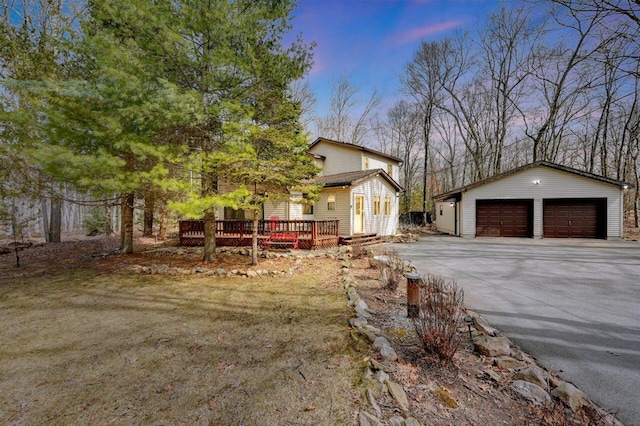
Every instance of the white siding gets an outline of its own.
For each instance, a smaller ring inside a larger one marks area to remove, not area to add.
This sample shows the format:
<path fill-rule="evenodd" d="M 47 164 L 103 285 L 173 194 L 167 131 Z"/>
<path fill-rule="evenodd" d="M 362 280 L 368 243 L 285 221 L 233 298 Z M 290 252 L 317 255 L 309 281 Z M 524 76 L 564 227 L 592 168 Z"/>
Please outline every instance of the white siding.
<path fill-rule="evenodd" d="M 455 223 L 456 217 L 456 208 L 455 203 L 448 201 L 444 201 L 440 202 L 436 202 L 435 220 L 437 229 L 438 231 L 454 235 L 456 234 Z"/>
<path fill-rule="evenodd" d="M 264 217 L 266 220 L 278 218 L 278 220 L 288 220 L 289 218 L 288 212 L 289 208 L 289 203 L 284 201 L 275 202 L 267 201 L 264 205 Z"/>
<path fill-rule="evenodd" d="M 362 170 L 362 156 L 360 150 L 345 146 L 329 143 L 319 143 L 310 150 L 313 153 L 326 157 L 324 163 L 322 175 L 329 175 L 360 170 Z"/>
<path fill-rule="evenodd" d="M 364 157 L 367 157 L 369 165 L 368 169 L 381 169 L 390 174 L 393 179 L 397 181 L 399 180 L 399 168 L 397 162 L 371 153 L 363 152 L 363 169 L 364 167 Z M 389 173 L 389 166 L 391 166 L 391 173 Z"/>
<path fill-rule="evenodd" d="M 620 188 L 613 185 L 543 166 L 532 168 L 484 185 L 471 189 L 462 195 L 462 205 L 464 212 L 462 223 L 462 237 L 475 237 L 476 199 L 534 199 L 534 238 L 541 238 L 543 226 L 542 221 L 542 203 L 544 199 L 573 198 L 607 198 L 607 238 L 612 239 L 622 238 L 623 234 L 621 205 L 622 193 Z M 540 181 L 539 185 L 533 182 Z"/>
<path fill-rule="evenodd" d="M 395 235 L 398 225 L 399 216 L 398 212 L 399 204 L 394 187 L 390 185 L 387 181 L 378 176 L 370 179 L 352 188 L 352 192 L 351 203 L 354 204 L 354 195 L 365 195 L 364 210 L 364 233 L 377 233 L 382 236 Z M 373 196 L 380 196 L 380 215 L 373 215 Z M 390 197 L 391 201 L 391 215 L 384 215 L 384 201 L 385 197 Z M 353 233 L 353 228 L 350 232 Z"/>
<path fill-rule="evenodd" d="M 321 193 L 319 201 L 316 202 L 314 209 L 314 215 L 316 220 L 320 220 L 339 219 L 339 235 L 351 235 L 351 201 L 349 189 L 335 188 L 324 188 Z M 327 199 L 330 194 L 335 195 L 335 210 L 331 211 L 327 210 Z"/>

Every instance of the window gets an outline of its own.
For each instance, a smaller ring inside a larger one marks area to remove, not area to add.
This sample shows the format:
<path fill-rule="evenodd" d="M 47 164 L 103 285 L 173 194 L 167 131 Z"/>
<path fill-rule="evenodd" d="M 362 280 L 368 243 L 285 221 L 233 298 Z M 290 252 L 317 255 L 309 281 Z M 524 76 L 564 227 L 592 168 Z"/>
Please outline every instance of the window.
<path fill-rule="evenodd" d="M 327 210 L 330 211 L 335 211 L 336 205 L 336 198 L 335 194 L 328 194 L 327 197 Z"/>
<path fill-rule="evenodd" d="M 388 216 L 389 215 L 391 215 L 391 198 L 389 197 L 385 197 L 384 200 L 384 214 Z"/>
<path fill-rule="evenodd" d="M 313 202 L 309 200 L 308 194 L 303 194 L 303 198 L 305 201 L 303 204 L 303 209 L 302 214 L 305 215 L 310 215 L 314 214 L 314 206 Z"/>
<path fill-rule="evenodd" d="M 390 177 L 393 177 L 393 165 L 389 164 L 388 164 L 387 168 L 387 172 Z"/>
<path fill-rule="evenodd" d="M 369 158 L 365 156 L 364 159 L 364 168 L 365 170 L 369 169 Z"/>
<path fill-rule="evenodd" d="M 443 204 L 440 204 L 439 207 L 439 215 L 442 216 L 443 214 Z"/>
<path fill-rule="evenodd" d="M 376 215 L 380 215 L 380 196 L 374 196 L 373 199 L 373 214 Z"/>

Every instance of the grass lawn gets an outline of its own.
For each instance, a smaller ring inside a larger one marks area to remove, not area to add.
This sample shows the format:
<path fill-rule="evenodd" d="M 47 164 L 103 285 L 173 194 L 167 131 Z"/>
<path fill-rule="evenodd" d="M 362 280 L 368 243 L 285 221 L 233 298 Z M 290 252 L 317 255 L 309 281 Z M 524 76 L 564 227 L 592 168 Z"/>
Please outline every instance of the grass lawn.
<path fill-rule="evenodd" d="M 112 273 L 85 268 L 67 268 L 49 274 L 17 275 L 0 283 L 0 424 L 203 424 L 225 425 L 354 424 L 358 396 L 354 385 L 358 376 L 357 354 L 348 336 L 348 308 L 336 275 L 337 265 L 331 260 L 317 260 L 311 263 L 303 262 L 294 275 L 254 279 L 185 276 L 137 275 L 125 271 Z"/>

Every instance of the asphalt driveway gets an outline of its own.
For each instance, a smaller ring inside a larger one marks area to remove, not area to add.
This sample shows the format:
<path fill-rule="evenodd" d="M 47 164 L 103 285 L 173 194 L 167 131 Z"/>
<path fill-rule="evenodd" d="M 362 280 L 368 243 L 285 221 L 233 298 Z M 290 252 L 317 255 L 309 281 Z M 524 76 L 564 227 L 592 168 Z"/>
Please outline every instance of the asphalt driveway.
<path fill-rule="evenodd" d="M 434 274 L 453 278 L 464 288 L 466 305 L 481 314 L 547 368 L 559 372 L 562 378 L 575 384 L 605 409 L 618 413 L 618 417 L 626 424 L 640 424 L 640 243 L 623 241 L 547 239 L 543 240 L 496 238 L 465 239 L 446 236 L 430 236 L 410 244 L 395 244 L 389 247 L 397 251 L 423 275 Z"/>

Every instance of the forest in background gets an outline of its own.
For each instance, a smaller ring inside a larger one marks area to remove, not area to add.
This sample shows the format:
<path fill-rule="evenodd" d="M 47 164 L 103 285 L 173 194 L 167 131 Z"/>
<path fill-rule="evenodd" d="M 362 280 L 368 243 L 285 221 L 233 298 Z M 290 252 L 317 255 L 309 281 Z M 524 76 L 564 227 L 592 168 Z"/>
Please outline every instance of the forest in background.
<path fill-rule="evenodd" d="M 640 98 L 640 3 L 636 0 L 531 0 L 504 3 L 501 9 L 487 17 L 476 33 L 459 33 L 437 41 L 423 41 L 399 77 L 403 89 L 398 101 L 386 111 L 381 111 L 382 98 L 376 93 L 365 95 L 345 76 L 337 77 L 333 86 L 330 112 L 324 116 L 308 116 L 307 123 L 318 135 L 372 146 L 404 160 L 401 183 L 407 191 L 401 201 L 402 211 L 421 211 L 425 202 L 429 210 L 432 196 L 541 159 L 639 186 Z M 625 197 L 626 210 L 638 225 L 638 190 L 629 190 Z"/>
<path fill-rule="evenodd" d="M 401 211 L 431 210 L 431 196 L 534 161 L 547 160 L 639 186 L 640 110 L 638 89 L 640 74 L 640 3 L 636 0 L 535 0 L 508 3 L 486 19 L 477 33 L 458 33 L 438 41 L 423 41 L 399 77 L 402 89 L 394 106 L 384 111 L 379 93 L 364 94 L 344 75 L 337 75 L 331 95 L 331 108 L 327 116 L 314 115 L 314 96 L 304 78 L 313 60 L 313 47 L 300 40 L 283 47 L 282 37 L 291 30 L 290 17 L 296 2 L 208 1 L 78 1 L 10 0 L 0 6 L 0 199 L 0 212 L 7 232 L 41 212 L 48 241 L 58 241 L 72 206 L 86 206 L 72 215 L 107 233 L 122 228 L 122 252 L 131 252 L 135 211 L 144 234 L 164 236 L 177 217 L 204 217 L 211 225 L 217 207 L 247 208 L 257 217 L 262 202 L 287 198 L 280 188 L 293 186 L 318 172 L 304 155 L 311 134 L 368 146 L 404 159 L 400 182 L 407 190 L 401 197 Z M 637 189 L 626 191 L 624 208 L 637 224 L 639 201 Z M 216 192 L 219 179 L 236 181 L 239 189 L 230 195 Z M 205 258 L 215 254 L 215 239 L 209 234 Z M 312 195 L 318 188 L 305 188 Z"/>

